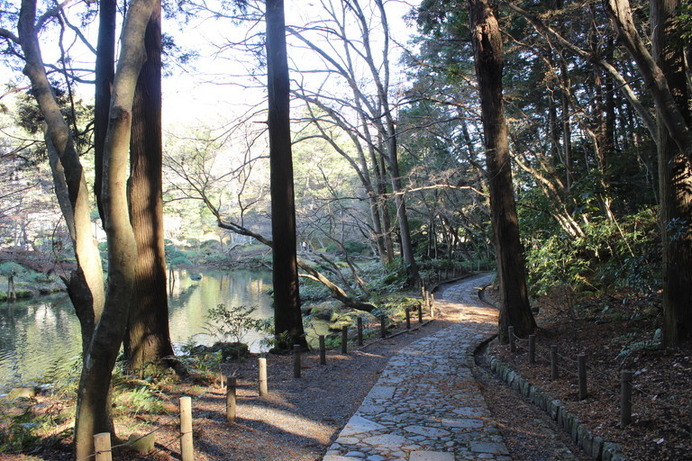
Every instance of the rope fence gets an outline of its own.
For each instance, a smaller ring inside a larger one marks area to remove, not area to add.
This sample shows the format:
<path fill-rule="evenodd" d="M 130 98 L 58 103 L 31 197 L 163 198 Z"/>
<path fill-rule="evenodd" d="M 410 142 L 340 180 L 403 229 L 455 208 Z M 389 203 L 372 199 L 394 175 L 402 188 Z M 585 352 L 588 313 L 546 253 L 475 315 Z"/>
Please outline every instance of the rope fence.
<path fill-rule="evenodd" d="M 193 398 L 189 396 L 179 397 L 178 405 L 179 413 L 174 415 L 164 408 L 161 416 L 149 424 L 160 426 L 125 442 L 112 445 L 111 434 L 107 432 L 94 435 L 94 453 L 77 461 L 113 461 L 113 450 L 124 447 L 132 447 L 139 442 L 151 437 L 147 452 L 149 456 L 167 450 L 172 453 L 179 453 L 181 461 L 194 461 L 193 418 L 193 404 L 212 392 L 212 386 Z M 412 330 L 412 310 L 416 314 L 420 328 L 434 319 L 434 297 L 425 286 L 421 286 L 422 302 L 414 309 L 406 309 L 404 321 L 400 324 L 384 315 L 379 316 L 379 322 L 365 323 L 362 317 L 356 318 L 356 332 L 350 335 L 348 326 L 344 326 L 341 331 L 340 352 L 347 355 L 349 342 L 355 342 L 360 349 L 380 340 L 379 338 L 369 343 L 363 342 L 367 331 L 373 333 L 380 329 L 380 338 L 389 338 Z M 237 414 L 237 379 L 233 376 L 220 376 L 218 381 L 222 389 L 225 387 L 226 419 L 229 424 L 234 424 Z M 258 357 L 257 397 L 261 399 L 269 395 L 267 364 L 267 357 Z M 293 345 L 293 375 L 295 379 L 301 379 L 302 359 L 302 346 Z M 153 435 L 169 426 L 179 426 L 177 434 L 164 442 L 154 443 Z M 318 338 L 319 344 L 319 365 L 327 365 L 326 343 L 325 336 L 321 334 Z M 401 331 L 390 333 L 390 328 L 399 326 L 403 327 Z M 167 426 L 163 424 L 163 418 L 171 418 L 172 422 Z M 425 312 L 430 320 L 424 321 Z M 179 443 L 179 449 L 174 448 L 175 443 Z"/>

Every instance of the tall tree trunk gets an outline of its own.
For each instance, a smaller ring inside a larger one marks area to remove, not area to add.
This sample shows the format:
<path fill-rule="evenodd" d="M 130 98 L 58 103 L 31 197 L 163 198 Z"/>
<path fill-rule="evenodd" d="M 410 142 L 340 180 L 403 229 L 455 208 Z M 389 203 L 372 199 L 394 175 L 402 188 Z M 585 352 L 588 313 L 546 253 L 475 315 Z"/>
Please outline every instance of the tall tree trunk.
<path fill-rule="evenodd" d="M 144 34 L 153 9 L 154 0 L 134 0 L 130 5 L 123 27 L 121 38 L 122 47 L 115 76 L 109 115 L 109 124 L 104 145 L 104 162 L 102 200 L 108 244 L 109 265 L 106 301 L 101 319 L 96 327 L 90 347 L 85 356 L 77 398 L 77 417 L 75 431 L 75 459 L 85 459 L 93 455 L 93 434 L 100 432 L 114 432 L 110 412 L 110 390 L 112 371 L 125 333 L 134 284 L 137 247 L 129 215 L 126 185 L 128 171 L 133 99 L 139 73 L 146 56 L 144 46 Z"/>
<path fill-rule="evenodd" d="M 353 0 L 353 4 L 361 25 L 364 46 L 367 58 L 366 60 L 377 88 L 378 102 L 381 107 L 383 122 L 380 128 L 384 143 L 386 155 L 386 163 L 395 204 L 400 237 L 402 259 L 406 269 L 409 284 L 415 283 L 419 278 L 418 268 L 414 255 L 405 197 L 398 162 L 398 143 L 395 119 L 392 108 L 390 105 L 388 91 L 390 87 L 389 74 L 389 26 L 383 0 L 374 0 L 379 11 L 383 42 L 382 63 L 380 68 L 376 68 L 372 53 L 370 34 L 365 16 L 357 0 Z"/>
<path fill-rule="evenodd" d="M 560 116 L 561 124 L 562 144 L 565 172 L 565 187 L 568 194 L 571 193 L 573 178 L 572 169 L 573 171 L 572 136 L 572 130 L 570 113 L 571 101 L 571 81 L 567 63 L 563 56 L 559 56 L 561 88 L 560 94 L 561 110 Z"/>
<path fill-rule="evenodd" d="M 487 173 L 489 181 L 492 220 L 495 237 L 497 264 L 501 287 L 501 305 L 499 323 L 499 336 L 501 341 L 508 342 L 507 327 L 513 326 L 517 335 L 523 336 L 533 332 L 536 326 L 530 307 L 526 283 L 526 273 L 521 243 L 512 182 L 511 161 L 509 153 L 508 130 L 505 118 L 502 90 L 503 46 L 499 24 L 487 0 L 469 0 L 469 14 L 485 136 Z"/>
<path fill-rule="evenodd" d="M 279 346 L 289 347 L 293 344 L 307 345 L 301 316 L 296 253 L 296 231 L 293 174 L 290 123 L 290 94 L 285 31 L 284 6 L 283 0 L 266 0 L 266 40 L 268 80 L 270 171 L 272 215 L 272 239 L 275 336 L 287 334 L 293 343 Z"/>
<path fill-rule="evenodd" d="M 388 124 L 391 131 L 387 143 L 387 163 L 394 200 L 400 235 L 401 253 L 403 262 L 406 270 L 408 282 L 410 285 L 414 283 L 419 279 L 419 275 L 416 261 L 414 256 L 405 198 L 398 163 L 397 142 L 393 119 Z"/>
<path fill-rule="evenodd" d="M 95 89 L 94 134 L 95 169 L 94 191 L 96 195 L 99 214 L 103 222 L 104 217 L 101 196 L 103 169 L 103 152 L 108 122 L 111 93 L 111 87 L 113 83 L 114 73 L 115 45 L 116 15 L 116 0 L 99 0 L 99 23 L 95 69 Z"/>
<path fill-rule="evenodd" d="M 382 234 L 386 257 L 385 258 L 385 265 L 394 261 L 394 248 L 392 234 L 392 227 L 387 195 L 387 187 L 384 175 L 385 173 L 384 160 L 381 156 L 377 156 L 372 145 L 370 145 L 369 149 L 375 180 L 378 200 L 377 204 L 381 221 Z"/>
<path fill-rule="evenodd" d="M 34 24 L 36 17 L 36 0 L 23 0 L 18 27 L 20 41 L 26 62 L 24 72 L 30 80 L 32 87 L 32 93 L 36 100 L 45 122 L 45 136 L 51 168 L 56 186 L 56 194 L 70 234 L 78 267 L 64 280 L 81 326 L 82 344 L 85 351 L 91 339 L 95 325 L 101 315 L 105 298 L 103 276 L 100 254 L 93 238 L 88 189 L 79 157 L 74 145 L 72 135 L 51 88 L 44 66 Z"/>
<path fill-rule="evenodd" d="M 157 364 L 164 358 L 174 354 L 170 338 L 168 318 L 168 302 L 166 286 L 166 269 L 163 224 L 162 178 L 161 84 L 161 0 L 156 1 L 145 35 L 147 59 L 143 66 L 138 80 L 133 107 L 133 118 L 131 148 L 131 166 L 128 196 L 132 223 L 138 250 L 133 306 L 130 313 L 124 345 L 129 368 L 141 372 L 147 364 Z"/>
<path fill-rule="evenodd" d="M 690 164 L 676 144 L 663 123 L 663 107 L 657 106 L 657 116 L 659 123 L 658 150 L 659 172 L 659 185 L 661 202 L 660 211 L 663 257 L 663 284 L 664 340 L 667 345 L 677 345 L 692 339 L 692 172 Z M 674 28 L 675 12 L 680 0 L 653 0 L 652 5 L 652 36 L 653 55 L 666 77 L 668 85 L 677 103 L 678 108 L 689 124 L 690 116 L 688 105 L 690 95 L 687 88 L 684 58 L 684 48 L 671 39 Z"/>

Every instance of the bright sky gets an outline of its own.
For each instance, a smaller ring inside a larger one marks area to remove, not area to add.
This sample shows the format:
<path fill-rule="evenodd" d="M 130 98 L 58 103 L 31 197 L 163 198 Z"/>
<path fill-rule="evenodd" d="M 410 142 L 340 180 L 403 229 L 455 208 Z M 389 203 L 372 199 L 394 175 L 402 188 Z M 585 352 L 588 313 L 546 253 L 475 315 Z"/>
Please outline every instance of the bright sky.
<path fill-rule="evenodd" d="M 252 56 L 237 47 L 219 52 L 215 46 L 227 40 L 240 41 L 246 33 L 246 26 L 235 27 L 229 20 L 200 19 L 187 26 L 184 35 L 170 29 L 179 27 L 172 21 L 164 22 L 164 31 L 168 27 L 167 33 L 173 34 L 180 45 L 197 50 L 200 54 L 200 58 L 187 67 L 187 72 L 176 69 L 174 78 L 167 78 L 164 83 L 164 103 L 166 122 L 190 124 L 191 119 L 220 124 L 245 112 L 255 104 L 264 109 L 263 96 L 264 75 L 260 75 L 253 81 L 246 77 L 249 71 L 262 72 L 253 68 Z M 319 1 L 285 0 L 287 25 L 304 26 L 318 21 L 324 12 Z M 397 42 L 406 43 L 412 31 L 402 19 L 411 9 L 411 2 L 389 1 L 386 5 L 391 32 Z M 312 52 L 307 52 L 290 45 L 297 43 L 289 38 L 289 59 L 301 69 L 318 69 L 324 67 Z M 392 52 L 391 65 L 394 70 L 401 54 L 393 42 L 390 47 Z M 325 76 L 316 75 L 301 75 L 301 78 L 312 78 L 316 86 Z M 392 71 L 392 78 L 403 76 L 403 72 Z M 257 32 L 264 32 L 264 24 L 257 24 Z M 326 3 L 333 2 L 337 5 L 341 0 L 322 0 Z M 255 88 L 243 88 L 244 84 L 255 86 Z M 363 4 L 367 6 L 372 2 L 365 0 Z"/>

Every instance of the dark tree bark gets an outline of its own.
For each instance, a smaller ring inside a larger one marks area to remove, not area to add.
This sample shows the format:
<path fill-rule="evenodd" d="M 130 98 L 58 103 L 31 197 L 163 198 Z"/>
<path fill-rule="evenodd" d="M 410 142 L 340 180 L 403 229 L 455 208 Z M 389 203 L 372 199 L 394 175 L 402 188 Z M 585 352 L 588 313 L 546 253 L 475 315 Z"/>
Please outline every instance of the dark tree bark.
<path fill-rule="evenodd" d="M 290 123 L 290 92 L 286 45 L 286 33 L 283 0 L 266 0 L 266 40 L 268 79 L 268 118 L 270 157 L 270 181 L 271 185 L 273 273 L 275 336 L 287 334 L 293 343 L 279 346 L 288 347 L 295 343 L 307 347 L 301 315 L 296 250 L 296 231 L 293 174 Z"/>
<path fill-rule="evenodd" d="M 170 338 L 168 318 L 168 306 L 163 224 L 162 175 L 161 79 L 161 3 L 157 0 L 145 34 L 146 60 L 139 75 L 133 106 L 133 119 L 130 158 L 131 165 L 128 194 L 131 218 L 137 243 L 138 253 L 133 305 L 129 315 L 128 328 L 124 343 L 129 368 L 143 374 L 146 364 L 159 364 L 163 358 L 174 355 Z"/>
<path fill-rule="evenodd" d="M 657 118 L 659 122 L 658 148 L 661 234 L 663 238 L 663 282 L 664 342 L 671 346 L 692 340 L 692 172 L 689 162 L 674 140 L 663 122 L 664 108 L 657 105 Z M 653 55 L 664 74 L 679 109 L 689 126 L 691 117 L 688 107 L 689 97 L 684 60 L 684 49 L 673 40 L 675 12 L 680 0 L 652 0 L 652 34 Z"/>
<path fill-rule="evenodd" d="M 104 162 L 102 200 L 104 215 L 104 228 L 107 234 L 109 259 L 107 293 L 102 317 L 95 329 L 90 346 L 85 355 L 77 399 L 77 416 L 75 430 L 75 459 L 86 459 L 93 455 L 93 435 L 98 432 L 114 432 L 110 411 L 110 388 L 113 368 L 125 333 L 134 284 L 137 247 L 129 215 L 126 185 L 128 171 L 133 99 L 138 76 L 145 59 L 144 35 L 154 4 L 154 0 L 135 0 L 130 4 L 121 35 L 122 47 L 115 76 L 109 114 L 109 123 L 104 144 Z"/>
<path fill-rule="evenodd" d="M 108 119 L 111 91 L 114 75 L 115 40 L 116 20 L 116 0 L 99 0 L 99 23 L 95 69 L 95 95 L 94 128 L 95 174 L 94 188 L 100 217 L 103 222 L 104 217 L 101 199 L 103 160 L 103 150 L 108 123 Z"/>
<path fill-rule="evenodd" d="M 469 0 L 469 14 L 481 106 L 486 148 L 486 164 L 490 193 L 492 223 L 494 228 L 497 265 L 501 288 L 501 303 L 499 325 L 499 336 L 501 341 L 507 342 L 507 327 L 513 326 L 517 335 L 524 336 L 532 332 L 536 326 L 530 307 L 526 283 L 526 274 L 513 190 L 507 126 L 502 95 L 503 46 L 499 25 L 492 9 L 486 0 Z"/>

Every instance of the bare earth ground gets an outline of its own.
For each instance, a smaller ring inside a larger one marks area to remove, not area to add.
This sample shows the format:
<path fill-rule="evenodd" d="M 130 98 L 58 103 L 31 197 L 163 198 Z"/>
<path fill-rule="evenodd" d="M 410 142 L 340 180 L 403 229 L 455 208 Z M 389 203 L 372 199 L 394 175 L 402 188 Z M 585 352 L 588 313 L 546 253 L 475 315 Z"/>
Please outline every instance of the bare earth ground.
<path fill-rule="evenodd" d="M 537 365 L 528 364 L 527 341 L 519 341 L 517 353 L 511 353 L 508 346 L 492 342 L 489 347 L 491 353 L 510 364 L 512 368 L 559 400 L 597 435 L 620 445 L 627 460 L 657 461 L 670 460 L 692 460 L 692 437 L 690 433 L 692 420 L 692 351 L 689 346 L 677 349 L 667 349 L 654 345 L 653 332 L 660 327 L 661 317 L 656 301 L 645 297 L 614 297 L 586 301 L 580 310 L 568 309 L 569 301 L 556 297 L 542 300 L 539 313 L 536 317 L 539 328 L 537 335 Z M 620 426 L 620 370 L 633 371 L 632 423 L 624 428 Z M 581 352 L 587 355 L 587 370 L 588 397 L 583 401 L 578 400 L 577 357 Z M 560 378 L 556 380 L 550 380 L 549 356 L 551 343 L 558 346 Z"/>
<path fill-rule="evenodd" d="M 128 451 L 114 450 L 114 459 L 121 460 L 149 459 L 162 460 L 180 459 L 179 426 L 177 402 L 180 395 L 192 396 L 193 405 L 195 456 L 196 461 L 218 460 L 241 461 L 308 461 L 321 459 L 323 455 L 374 384 L 390 357 L 406 344 L 444 328 L 450 324 L 441 318 L 414 331 L 382 340 L 369 340 L 362 349 L 349 351 L 348 355 L 342 355 L 339 350 L 327 352 L 327 366 L 320 366 L 318 353 L 303 354 L 302 378 L 293 378 L 293 356 L 267 355 L 269 390 L 269 398 L 259 399 L 257 389 L 257 359 L 252 357 L 240 363 L 234 362 L 226 364 L 223 374 L 236 376 L 238 381 L 237 418 L 234 424 L 227 423 L 225 413 L 225 390 L 215 384 L 189 382 L 175 383 L 167 392 L 166 415 L 140 414 L 135 422 L 116 419 L 118 435 L 125 440 L 132 433 L 147 433 L 155 429 L 156 446 L 154 452 L 143 456 Z M 68 438 L 65 443 L 31 456 L 0 454 L 1 460 L 68 460 L 71 454 Z"/>
<path fill-rule="evenodd" d="M 177 398 L 185 394 L 193 398 L 194 434 L 196 460 L 205 461 L 311 461 L 320 459 L 377 379 L 390 357 L 406 344 L 444 328 L 451 323 L 443 316 L 415 331 L 371 343 L 346 355 L 329 351 L 326 366 L 320 366 L 317 353 L 304 355 L 301 379 L 293 378 L 293 357 L 268 355 L 269 399 L 259 399 L 257 395 L 257 359 L 253 357 L 243 362 L 226 364 L 223 374 L 237 376 L 239 385 L 237 419 L 232 425 L 225 421 L 225 391 L 212 383 L 185 381 L 163 389 L 167 394 L 164 415 L 141 413 L 133 420 L 117 419 L 119 437 L 126 439 L 129 434 L 155 431 L 156 443 L 154 452 L 142 456 L 119 448 L 114 451 L 115 460 L 165 460 L 180 459 Z M 653 460 L 692 460 L 688 416 L 691 376 L 690 351 L 665 351 L 642 349 L 620 359 L 615 358 L 622 348 L 622 336 L 640 330 L 631 327 L 628 320 L 598 324 L 592 321 L 576 321 L 555 306 L 544 306 L 539 316 L 539 344 L 559 344 L 561 356 L 574 356 L 583 350 L 589 354 L 589 362 L 599 373 L 616 375 L 613 381 L 599 383 L 592 377 L 591 394 L 585 402 L 577 402 L 574 379 L 548 381 L 545 364 L 526 366 L 526 353 L 510 354 L 507 347 L 491 344 L 490 350 L 561 400 L 600 436 L 622 444 L 628 459 Z M 495 419 L 514 460 L 586 460 L 542 412 L 521 401 L 517 395 L 479 368 L 476 375 Z M 624 365 L 637 371 L 634 383 L 647 389 L 646 397 L 636 396 L 633 424 L 624 430 L 618 427 L 617 370 Z M 0 460 L 67 460 L 72 458 L 68 439 L 62 443 L 30 455 L 0 454 Z M 547 353 L 539 345 L 539 355 Z"/>

